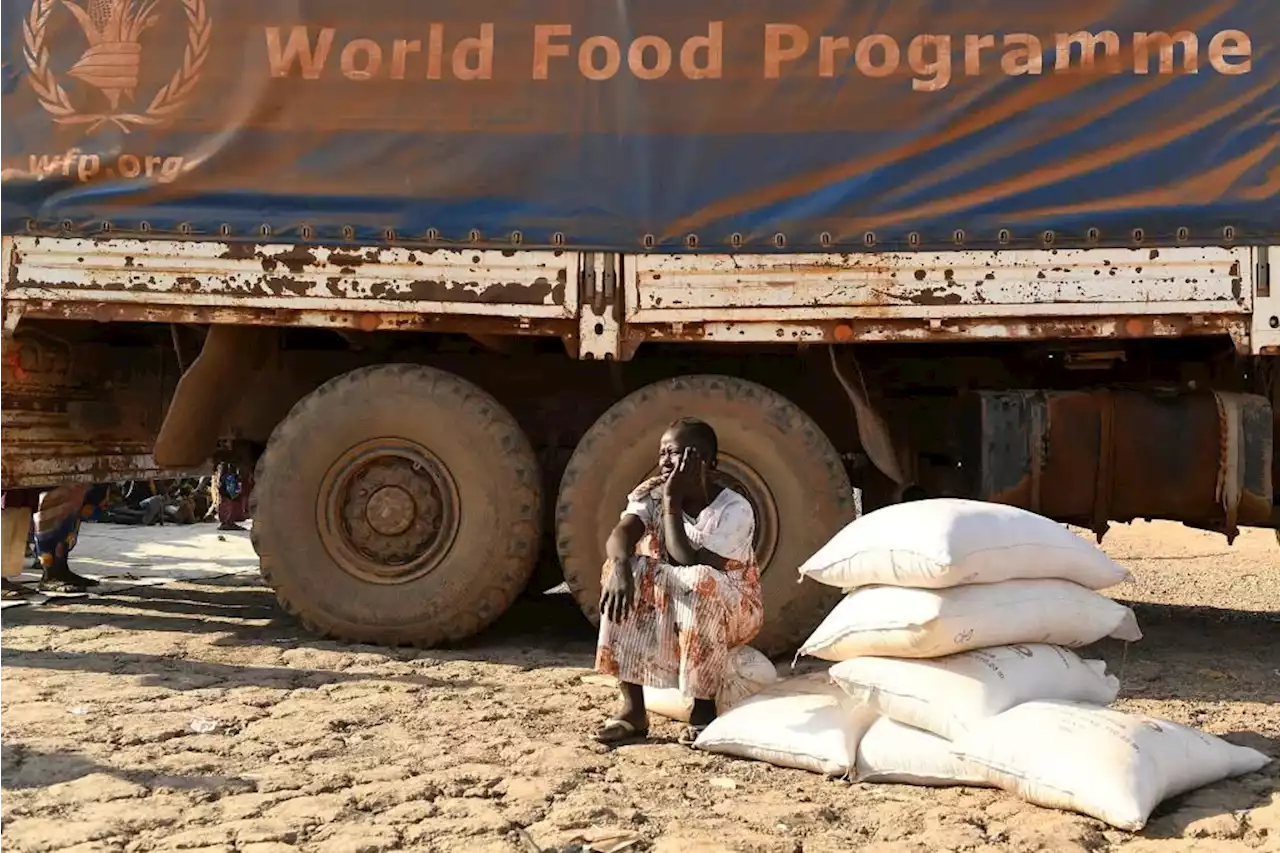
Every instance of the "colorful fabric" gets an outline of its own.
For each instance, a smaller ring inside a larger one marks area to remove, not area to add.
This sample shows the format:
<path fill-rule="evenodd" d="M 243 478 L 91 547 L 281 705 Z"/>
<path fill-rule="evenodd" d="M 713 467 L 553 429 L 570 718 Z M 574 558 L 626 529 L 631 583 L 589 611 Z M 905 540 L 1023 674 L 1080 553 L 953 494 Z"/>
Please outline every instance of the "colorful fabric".
<path fill-rule="evenodd" d="M 617 677 L 620 681 L 658 688 L 678 688 L 686 695 L 703 700 L 716 697 L 728 665 L 730 649 L 750 642 L 762 627 L 763 615 L 759 573 L 753 549 L 754 515 L 748 500 L 725 488 L 695 519 L 685 515 L 685 530 L 691 544 L 726 558 L 725 572 L 706 566 L 676 566 L 666 561 L 662 527 L 662 477 L 646 481 L 630 494 L 623 516 L 634 515 L 645 524 L 645 532 L 630 563 L 636 586 L 635 606 L 621 622 L 614 622 L 602 615 L 596 665 L 599 672 Z"/>
<path fill-rule="evenodd" d="M 69 554 L 75 546 L 82 521 L 94 515 L 98 511 L 108 492 L 107 485 L 67 484 L 44 493 L 40 497 L 38 508 L 33 517 L 35 548 L 41 567 L 46 570 L 59 563 L 65 564 Z"/>

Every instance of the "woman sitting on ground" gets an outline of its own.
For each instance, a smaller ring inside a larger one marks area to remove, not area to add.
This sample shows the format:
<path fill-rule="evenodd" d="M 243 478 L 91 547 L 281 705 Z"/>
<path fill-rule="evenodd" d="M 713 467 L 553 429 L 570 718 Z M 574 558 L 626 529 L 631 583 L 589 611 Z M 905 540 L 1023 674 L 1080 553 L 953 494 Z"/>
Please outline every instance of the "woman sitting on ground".
<path fill-rule="evenodd" d="M 717 463 L 718 441 L 713 428 L 698 419 L 675 421 L 662 437 L 659 450 L 659 474 L 630 493 L 627 506 L 606 544 L 597 670 L 619 679 L 622 702 L 621 713 L 608 721 L 596 736 L 601 743 L 618 744 L 645 739 L 649 731 L 642 687 L 677 688 L 694 699 L 690 724 L 679 738 L 689 745 L 716 716 L 715 699 L 727 668 L 730 650 L 753 639 L 761 627 L 763 615 L 758 568 L 753 551 L 754 513 L 745 497 L 712 483 L 710 475 Z"/>

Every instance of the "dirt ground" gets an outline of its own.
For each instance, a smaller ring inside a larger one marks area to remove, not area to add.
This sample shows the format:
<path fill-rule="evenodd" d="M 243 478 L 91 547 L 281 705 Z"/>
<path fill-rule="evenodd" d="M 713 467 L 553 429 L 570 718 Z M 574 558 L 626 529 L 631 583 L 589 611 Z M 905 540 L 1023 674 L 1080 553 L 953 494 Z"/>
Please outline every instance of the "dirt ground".
<path fill-rule="evenodd" d="M 5 850 L 146 851 L 521 851 L 519 829 L 548 849 L 577 837 L 636 832 L 653 851 L 1074 851 L 1280 850 L 1280 761 L 1250 777 L 1217 785 L 1167 803 L 1138 836 L 1115 831 L 1091 819 L 1033 807 L 994 791 L 856 785 L 690 751 L 675 744 L 674 724 L 656 726 L 656 743 L 608 752 L 590 742 L 590 733 L 614 703 L 612 690 L 591 673 L 593 634 L 564 595 L 522 601 L 497 627 L 464 649 L 424 652 L 343 645 L 310 637 L 280 615 L 256 576 L 242 575 L 126 590 L 90 599 L 6 610 L 2 621 L 3 839 Z M 1122 706 L 1187 723 L 1280 757 L 1280 550 L 1271 532 L 1251 531 L 1229 549 L 1223 538 L 1162 524 L 1115 528 L 1106 547 L 1132 567 L 1138 579 L 1113 593 L 1135 604 L 1146 638 L 1129 648 L 1107 643 L 1095 648 L 1123 676 Z M 232 560 L 246 560 L 245 541 L 228 541 Z"/>

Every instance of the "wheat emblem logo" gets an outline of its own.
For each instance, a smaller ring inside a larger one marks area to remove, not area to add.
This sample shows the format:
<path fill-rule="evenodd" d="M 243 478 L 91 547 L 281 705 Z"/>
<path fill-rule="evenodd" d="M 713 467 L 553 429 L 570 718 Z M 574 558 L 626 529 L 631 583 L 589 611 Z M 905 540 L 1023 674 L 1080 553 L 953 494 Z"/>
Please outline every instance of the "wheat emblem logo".
<path fill-rule="evenodd" d="M 88 134 L 109 123 L 128 133 L 135 126 L 158 126 L 172 119 L 190 98 L 208 56 L 211 22 L 206 9 L 206 0 L 178 0 L 186 15 L 188 31 L 182 63 L 167 83 L 152 98 L 149 104 L 141 111 L 136 100 L 142 62 L 141 35 L 160 20 L 155 8 L 161 0 L 83 0 L 83 6 L 71 0 L 33 0 L 30 14 L 24 24 L 25 59 L 30 72 L 28 78 L 43 108 L 60 124 L 85 126 Z M 50 65 L 50 53 L 46 41 L 50 17 L 58 7 L 63 7 L 75 17 L 87 41 L 88 47 L 67 74 L 99 92 L 107 109 L 95 112 L 77 110 Z"/>

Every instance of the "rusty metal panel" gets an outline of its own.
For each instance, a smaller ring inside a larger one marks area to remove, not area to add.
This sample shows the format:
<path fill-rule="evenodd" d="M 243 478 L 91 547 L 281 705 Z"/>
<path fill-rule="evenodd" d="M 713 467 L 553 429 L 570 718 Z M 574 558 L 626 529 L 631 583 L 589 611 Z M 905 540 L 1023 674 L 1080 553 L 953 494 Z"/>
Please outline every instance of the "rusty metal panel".
<path fill-rule="evenodd" d="M 1218 527 L 1231 534 L 1237 524 L 1266 524 L 1272 515 L 1272 413 L 1269 401 L 1253 395 L 1161 394 L 1118 391 L 1059 392 L 1032 390 L 975 393 L 964 428 L 969 437 L 971 489 L 975 497 L 1025 508 L 1104 532 L 1107 521 L 1160 518 Z"/>
<path fill-rule="evenodd" d="M 7 342 L 4 361 L 0 368 L 3 397 L 0 401 L 0 481 L 5 489 L 47 486 L 66 481 L 103 482 L 150 476 L 172 476 L 175 472 L 161 471 L 151 456 L 152 444 L 178 372 L 170 354 L 155 348 L 111 346 L 67 341 L 23 327 Z"/>
<path fill-rule="evenodd" d="M 305 247 L 283 244 L 239 244 L 193 241 L 14 237 L 4 283 L 4 299 L 50 303 L 92 302 L 104 305 L 146 305 L 182 308 L 296 310 L 310 312 L 366 312 L 571 320 L 577 316 L 577 253 L 443 249 Z"/>
<path fill-rule="evenodd" d="M 926 318 L 1085 317 L 1098 315 L 1209 314 L 1245 315 L 1251 310 L 1255 272 L 1250 249 L 1199 247 L 1172 249 L 1097 250 L 967 251 L 865 254 L 743 255 L 641 255 L 634 259 L 628 281 L 628 317 L 631 322 L 742 321 L 772 318 L 789 320 Z"/>
<path fill-rule="evenodd" d="M 993 317 L 972 319 L 963 317 L 940 319 L 917 318 L 805 320 L 786 322 L 774 320 L 707 322 L 675 322 L 631 325 L 626 335 L 635 341 L 673 342 L 684 341 L 749 344 L 994 341 L 999 340 L 1082 340 L 1167 338 L 1193 336 L 1228 336 L 1237 342 L 1238 349 L 1246 350 L 1249 338 L 1249 317 L 1245 315 L 1102 315 L 1074 317 Z"/>

